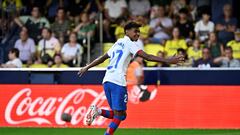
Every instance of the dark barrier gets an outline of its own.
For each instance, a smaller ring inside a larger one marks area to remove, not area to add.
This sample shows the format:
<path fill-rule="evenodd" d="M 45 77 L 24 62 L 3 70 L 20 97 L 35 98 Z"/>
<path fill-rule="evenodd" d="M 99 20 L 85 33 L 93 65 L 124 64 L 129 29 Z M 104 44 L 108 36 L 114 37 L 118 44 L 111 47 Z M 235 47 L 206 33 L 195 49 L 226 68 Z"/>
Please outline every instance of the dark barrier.
<path fill-rule="evenodd" d="M 161 84 L 164 84 L 169 85 L 167 84 L 174 85 L 210 85 L 239 85 L 240 83 L 240 70 L 160 70 L 159 77 L 161 81 Z"/>
<path fill-rule="evenodd" d="M 145 84 L 157 84 L 159 83 L 165 85 L 240 85 L 240 69 L 223 69 L 219 68 L 207 69 L 183 68 L 147 68 L 144 70 L 145 78 Z M 105 70 L 101 68 L 95 68 L 91 70 L 85 74 L 80 78 L 76 75 L 79 69 L 75 68 L 71 69 L 0 69 L 0 84 L 101 84 L 105 73 Z"/>
<path fill-rule="evenodd" d="M 28 84 L 29 82 L 29 72 L 27 71 L 0 71 L 0 84 Z"/>
<path fill-rule="evenodd" d="M 173 68 L 148 68 L 144 70 L 145 72 L 145 83 L 149 85 L 141 86 L 141 90 L 138 86 L 128 86 L 128 118 L 122 127 L 127 128 L 208 128 L 212 129 L 219 128 L 224 129 L 229 128 L 233 129 L 240 128 L 240 119 L 239 115 L 240 105 L 240 69 L 215 69 Z M 92 69 L 80 78 L 77 75 L 79 68 L 73 68 L 71 69 L 0 69 L 0 95 L 5 95 L 0 97 L 0 127 L 7 126 L 16 127 L 27 127 L 31 126 L 38 127 L 78 127 L 85 128 L 85 118 L 89 104 L 95 104 L 108 110 L 108 106 L 101 83 L 105 72 L 104 69 Z M 110 122 L 100 116 L 93 124 L 95 128 L 105 127 Z M 72 114 L 72 120 L 70 124 L 60 120 L 61 114 L 66 111 Z M 150 96 L 144 98 L 145 91 Z M 144 118 L 139 122 L 139 118 Z M 160 83 L 162 85 L 155 85 Z"/>

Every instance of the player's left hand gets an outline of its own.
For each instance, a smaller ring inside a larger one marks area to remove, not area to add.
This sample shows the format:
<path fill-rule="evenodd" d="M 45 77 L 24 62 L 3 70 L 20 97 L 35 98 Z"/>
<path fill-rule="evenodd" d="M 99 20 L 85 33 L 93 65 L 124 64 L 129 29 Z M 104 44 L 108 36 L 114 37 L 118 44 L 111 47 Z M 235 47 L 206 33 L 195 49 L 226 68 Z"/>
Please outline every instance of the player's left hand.
<path fill-rule="evenodd" d="M 80 77 L 88 70 L 87 66 L 83 67 L 82 67 L 78 73 L 79 78 Z"/>

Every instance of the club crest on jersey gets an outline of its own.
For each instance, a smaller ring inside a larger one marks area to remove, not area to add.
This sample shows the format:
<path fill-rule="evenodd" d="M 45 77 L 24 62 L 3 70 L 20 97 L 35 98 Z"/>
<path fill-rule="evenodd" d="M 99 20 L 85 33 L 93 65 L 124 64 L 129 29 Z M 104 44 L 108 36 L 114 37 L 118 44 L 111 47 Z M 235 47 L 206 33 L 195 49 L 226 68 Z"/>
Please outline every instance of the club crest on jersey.
<path fill-rule="evenodd" d="M 120 42 L 121 43 L 116 44 L 122 47 L 123 50 L 124 48 L 124 44 Z"/>

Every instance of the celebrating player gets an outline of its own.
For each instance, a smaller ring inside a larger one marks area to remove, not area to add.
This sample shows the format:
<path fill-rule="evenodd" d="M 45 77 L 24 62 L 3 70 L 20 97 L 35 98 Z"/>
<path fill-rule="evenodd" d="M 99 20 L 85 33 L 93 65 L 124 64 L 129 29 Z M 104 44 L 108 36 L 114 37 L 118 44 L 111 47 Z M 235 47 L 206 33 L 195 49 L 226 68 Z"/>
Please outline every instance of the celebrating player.
<path fill-rule="evenodd" d="M 132 57 L 137 55 L 149 61 L 161 62 L 171 64 L 176 64 L 185 60 L 182 55 L 174 56 L 166 59 L 145 53 L 144 51 L 140 49 L 136 43 L 139 37 L 140 32 L 139 29 L 140 25 L 135 22 L 128 22 L 124 28 L 125 34 L 124 38 L 117 40 L 113 46 L 109 49 L 107 53 L 94 60 L 94 61 L 79 70 L 78 74 L 81 76 L 89 69 L 103 62 L 110 57 L 110 62 L 106 70 L 105 76 L 103 80 L 103 85 L 106 97 L 109 105 L 112 110 L 108 110 L 98 109 L 96 105 L 92 105 L 89 112 L 86 117 L 87 118 L 86 122 L 89 126 L 95 120 L 97 116 L 102 116 L 107 118 L 112 119 L 110 124 L 105 133 L 105 135 L 113 135 L 114 132 L 118 127 L 121 122 L 126 119 L 127 102 L 128 98 L 126 86 L 126 71 L 129 63 Z"/>

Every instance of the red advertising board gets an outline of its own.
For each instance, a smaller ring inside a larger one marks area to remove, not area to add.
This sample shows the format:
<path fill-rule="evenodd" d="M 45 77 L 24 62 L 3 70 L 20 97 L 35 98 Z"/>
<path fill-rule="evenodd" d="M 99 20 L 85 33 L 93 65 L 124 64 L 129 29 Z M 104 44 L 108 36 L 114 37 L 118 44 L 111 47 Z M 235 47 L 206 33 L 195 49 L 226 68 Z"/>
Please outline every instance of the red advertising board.
<path fill-rule="evenodd" d="M 129 88 L 128 113 L 127 119 L 121 124 L 121 127 L 132 128 L 240 128 L 240 86 L 184 86 L 150 86 L 142 87 L 143 91 L 141 92 L 137 86 Z M 0 85 L 0 126 L 27 127 L 25 126 L 40 127 L 89 127 L 84 125 L 85 115 L 90 105 L 95 104 L 102 108 L 109 109 L 103 90 L 102 85 Z M 93 124 L 93 127 L 106 127 L 110 121 L 99 116 Z M 67 123 L 61 120 L 61 113 L 66 112 L 72 114 L 72 119 L 71 123 Z M 143 92 L 146 88 L 150 93 Z"/>

